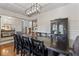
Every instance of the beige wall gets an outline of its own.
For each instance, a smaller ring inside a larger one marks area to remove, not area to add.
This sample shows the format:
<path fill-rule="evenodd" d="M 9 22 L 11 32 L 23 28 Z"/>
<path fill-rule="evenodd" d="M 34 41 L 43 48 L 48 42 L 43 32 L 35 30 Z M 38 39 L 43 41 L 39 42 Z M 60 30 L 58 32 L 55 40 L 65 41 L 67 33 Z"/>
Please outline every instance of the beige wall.
<path fill-rule="evenodd" d="M 78 34 L 79 36 L 79 4 L 75 3 L 77 4 L 73 3 L 75 4 L 71 4 L 58 8 L 53 10 L 42 14 L 38 17 L 38 31 L 45 32 L 50 32 L 50 20 L 54 20 L 55 19 L 68 17 L 69 27 L 69 43 L 71 48 L 73 44 L 73 42 L 75 39 Z M 52 7 L 52 6 L 51 5 L 51 7 Z"/>
<path fill-rule="evenodd" d="M 11 24 L 12 29 L 15 29 L 17 31 L 22 31 L 22 19 L 15 18 L 6 16 L 1 16 L 1 29 L 3 25 L 6 24 Z"/>
<path fill-rule="evenodd" d="M 29 28 L 30 27 L 32 26 L 30 22 L 32 22 L 27 20 L 15 18 L 14 17 L 10 17 L 2 15 L 1 16 L 1 29 L 3 25 L 6 24 L 11 24 L 12 29 L 15 29 L 17 31 L 23 31 L 21 32 L 25 33 L 25 27 Z"/>

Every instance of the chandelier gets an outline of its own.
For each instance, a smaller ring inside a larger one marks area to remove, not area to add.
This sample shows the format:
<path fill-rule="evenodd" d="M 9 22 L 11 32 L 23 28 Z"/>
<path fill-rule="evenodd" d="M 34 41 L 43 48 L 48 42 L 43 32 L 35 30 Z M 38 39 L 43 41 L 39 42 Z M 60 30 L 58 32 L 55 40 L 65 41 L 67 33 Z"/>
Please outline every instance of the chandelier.
<path fill-rule="evenodd" d="M 40 4 L 36 3 L 34 3 L 31 7 L 25 10 L 25 15 L 29 16 L 30 17 L 33 15 L 40 13 L 40 8 L 41 10 L 40 6 L 41 8 Z"/>

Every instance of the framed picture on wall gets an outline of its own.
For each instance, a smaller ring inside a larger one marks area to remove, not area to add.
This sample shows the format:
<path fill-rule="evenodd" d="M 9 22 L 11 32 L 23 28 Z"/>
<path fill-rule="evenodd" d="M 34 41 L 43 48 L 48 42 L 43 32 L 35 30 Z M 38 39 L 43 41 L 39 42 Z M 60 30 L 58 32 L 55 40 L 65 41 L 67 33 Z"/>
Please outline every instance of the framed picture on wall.
<path fill-rule="evenodd" d="M 11 28 L 11 24 L 4 24 L 4 29 L 7 30 L 11 30 L 12 26 Z"/>

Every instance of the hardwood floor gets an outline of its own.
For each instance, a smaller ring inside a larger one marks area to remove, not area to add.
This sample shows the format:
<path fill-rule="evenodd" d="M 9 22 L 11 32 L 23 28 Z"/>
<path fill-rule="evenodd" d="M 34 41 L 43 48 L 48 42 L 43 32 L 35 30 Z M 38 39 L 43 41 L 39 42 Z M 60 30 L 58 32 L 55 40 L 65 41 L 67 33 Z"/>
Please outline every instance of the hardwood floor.
<path fill-rule="evenodd" d="M 7 43 L 9 44 L 0 45 L 0 56 L 16 56 L 16 52 L 14 52 L 14 47 L 12 43 Z"/>

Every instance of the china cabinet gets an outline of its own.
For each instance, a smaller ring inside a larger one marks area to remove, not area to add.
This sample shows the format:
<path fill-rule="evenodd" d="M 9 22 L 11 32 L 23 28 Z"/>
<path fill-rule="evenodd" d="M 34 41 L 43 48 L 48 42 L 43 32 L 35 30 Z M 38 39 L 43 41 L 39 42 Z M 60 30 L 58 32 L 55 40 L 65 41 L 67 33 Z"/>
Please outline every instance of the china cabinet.
<path fill-rule="evenodd" d="M 68 46 L 68 18 L 61 18 L 59 19 L 51 20 L 51 35 L 52 33 L 51 38 L 51 46 L 56 48 L 59 49 L 63 50 L 67 50 Z"/>

